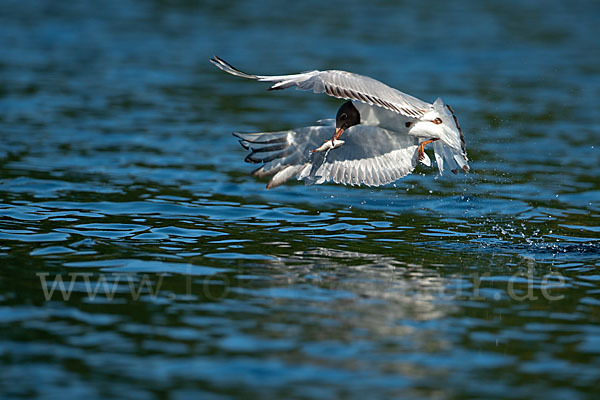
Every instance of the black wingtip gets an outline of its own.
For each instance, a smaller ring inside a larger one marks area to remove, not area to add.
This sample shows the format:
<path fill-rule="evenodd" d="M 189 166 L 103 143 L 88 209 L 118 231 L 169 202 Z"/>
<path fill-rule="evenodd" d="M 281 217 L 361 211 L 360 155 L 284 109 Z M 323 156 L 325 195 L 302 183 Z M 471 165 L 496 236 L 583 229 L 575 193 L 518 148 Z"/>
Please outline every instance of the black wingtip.
<path fill-rule="evenodd" d="M 212 64 L 217 65 L 217 66 L 223 62 L 224 61 L 219 58 L 220 57 L 214 56 L 209 59 L 209 60 Z"/>
<path fill-rule="evenodd" d="M 226 70 L 231 69 L 229 70 L 237 71 L 237 70 L 224 60 L 219 57 L 215 55 L 209 60 L 213 65 L 214 65 L 218 67 L 219 69 Z"/>
<path fill-rule="evenodd" d="M 240 139 L 239 142 L 242 147 L 246 150 L 250 150 L 250 148 L 248 144 L 243 140 Z"/>
<path fill-rule="evenodd" d="M 232 67 L 226 62 L 226 61 L 219 57 L 215 55 L 213 55 L 213 56 L 210 60 L 210 62 L 224 65 Z"/>
<path fill-rule="evenodd" d="M 254 154 L 254 152 L 253 152 L 246 156 L 247 157 L 243 160 L 247 163 L 250 163 L 257 164 L 262 162 L 262 160 L 259 160 L 252 157 Z"/>
<path fill-rule="evenodd" d="M 219 64 L 230 68 L 236 70 L 231 65 L 221 58 L 215 55 L 213 55 L 213 57 L 209 60 L 214 64 Z"/>
<path fill-rule="evenodd" d="M 217 56 L 213 56 L 210 60 L 211 63 L 220 69 L 235 76 L 242 77 L 250 79 L 259 79 L 256 75 L 249 74 L 239 70 L 221 58 Z"/>
<path fill-rule="evenodd" d="M 241 146 L 246 150 L 250 150 L 249 142 L 243 138 L 239 132 L 232 132 L 232 135 L 237 138 Z"/>

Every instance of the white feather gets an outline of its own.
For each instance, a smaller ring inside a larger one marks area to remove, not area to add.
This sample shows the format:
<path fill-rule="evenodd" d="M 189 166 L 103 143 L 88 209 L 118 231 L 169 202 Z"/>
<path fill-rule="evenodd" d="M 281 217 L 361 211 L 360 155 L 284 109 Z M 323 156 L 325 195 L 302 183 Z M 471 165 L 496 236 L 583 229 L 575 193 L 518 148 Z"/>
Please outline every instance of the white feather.
<path fill-rule="evenodd" d="M 297 74 L 273 76 L 248 74 L 238 70 L 216 56 L 210 61 L 224 71 L 233 75 L 273 83 L 270 89 L 282 89 L 293 87 L 318 93 L 324 92 L 330 96 L 352 100 L 360 115 L 360 123 L 345 130 L 340 141 L 331 141 L 336 121 L 331 119 L 320 120 L 321 126 L 306 127 L 283 132 L 252 134 L 236 134 L 245 148 L 251 151 L 245 161 L 264 164 L 253 173 L 260 177 L 274 175 L 268 187 L 275 187 L 293 177 L 304 180 L 308 183 L 321 183 L 332 181 L 345 184 L 377 186 L 389 183 L 411 173 L 417 162 L 417 149 L 420 142 L 434 140 L 432 145 L 440 174 L 447 168 L 455 172 L 459 170 L 469 171 L 464 139 L 453 110 L 439 98 L 430 104 L 392 88 L 372 78 L 339 70 L 313 71 Z M 426 153 L 420 162 L 428 166 L 432 163 Z"/>

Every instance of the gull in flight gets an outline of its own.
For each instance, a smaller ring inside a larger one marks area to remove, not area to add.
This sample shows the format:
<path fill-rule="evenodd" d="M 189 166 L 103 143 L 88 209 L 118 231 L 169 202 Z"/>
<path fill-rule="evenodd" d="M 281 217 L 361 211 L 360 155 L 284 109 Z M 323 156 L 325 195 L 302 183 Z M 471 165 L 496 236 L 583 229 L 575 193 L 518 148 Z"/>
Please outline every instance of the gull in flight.
<path fill-rule="evenodd" d="M 234 133 L 244 148 L 250 151 L 245 162 L 261 164 L 252 174 L 257 177 L 271 176 L 266 188 L 277 187 L 293 177 L 309 184 L 319 184 L 331 181 L 342 184 L 376 186 L 389 184 L 411 173 L 419 162 L 429 166 L 431 162 L 423 148 L 428 144 L 432 145 L 440 175 L 446 167 L 456 174 L 460 170 L 468 172 L 469 168 L 464 136 L 452 109 L 439 98 L 432 104 L 423 101 L 392 88 L 372 78 L 340 70 L 312 71 L 297 74 L 273 76 L 247 74 L 235 68 L 215 55 L 210 61 L 221 70 L 236 76 L 272 83 L 268 90 L 279 90 L 294 87 L 347 100 L 338 110 L 335 118 L 318 121 L 320 125 L 298 128 L 286 131 L 258 133 Z"/>

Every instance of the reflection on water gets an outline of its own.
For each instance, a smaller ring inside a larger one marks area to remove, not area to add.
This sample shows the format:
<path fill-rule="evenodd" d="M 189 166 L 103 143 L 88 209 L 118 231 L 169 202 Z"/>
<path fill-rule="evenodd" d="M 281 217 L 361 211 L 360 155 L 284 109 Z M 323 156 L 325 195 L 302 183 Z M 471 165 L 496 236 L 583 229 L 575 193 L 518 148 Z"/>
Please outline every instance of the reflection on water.
<path fill-rule="evenodd" d="M 0 244 L 0 397 L 200 398 L 594 398 L 600 378 L 600 216 L 599 156 L 595 115 L 599 69 L 595 54 L 598 7 L 594 2 L 551 2 L 542 6 L 511 1 L 500 4 L 475 2 L 398 5 L 394 2 L 349 4 L 298 2 L 282 8 L 267 1 L 243 5 L 127 1 L 62 5 L 31 0 L 10 2 L 0 16 Z M 225 78 L 207 62 L 214 53 L 264 73 L 296 72 L 316 68 L 340 68 L 370 75 L 430 102 L 440 95 L 456 110 L 468 140 L 473 172 L 466 176 L 436 176 L 435 170 L 420 166 L 416 173 L 382 189 L 292 184 L 266 192 L 263 181 L 253 178 L 231 131 L 276 131 L 333 117 L 339 101 L 299 91 L 266 93 L 260 84 Z"/>

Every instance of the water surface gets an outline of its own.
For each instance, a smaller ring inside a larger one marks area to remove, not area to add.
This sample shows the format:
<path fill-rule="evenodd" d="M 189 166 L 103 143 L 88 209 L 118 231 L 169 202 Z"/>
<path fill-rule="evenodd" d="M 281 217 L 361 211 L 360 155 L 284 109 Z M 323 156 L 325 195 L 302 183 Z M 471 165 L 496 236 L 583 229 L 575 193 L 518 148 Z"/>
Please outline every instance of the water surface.
<path fill-rule="evenodd" d="M 350 4 L 346 2 L 250 2 L 242 4 L 126 0 L 102 2 L 6 1 L 0 13 L 0 389 L 3 398 L 374 398 L 595 398 L 600 377 L 600 158 L 598 143 L 600 71 L 596 52 L 600 9 L 595 2 L 385 2 Z M 267 192 L 264 182 L 249 176 L 252 166 L 243 163 L 244 153 L 230 132 L 286 129 L 333 117 L 341 101 L 299 91 L 266 92 L 263 85 L 226 76 L 207 62 L 214 53 L 251 72 L 280 74 L 319 68 L 339 68 L 369 75 L 429 102 L 440 96 L 455 109 L 466 135 L 472 173 L 438 176 L 435 168 L 423 168 L 394 184 L 378 189 L 293 183 Z"/>

